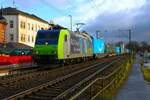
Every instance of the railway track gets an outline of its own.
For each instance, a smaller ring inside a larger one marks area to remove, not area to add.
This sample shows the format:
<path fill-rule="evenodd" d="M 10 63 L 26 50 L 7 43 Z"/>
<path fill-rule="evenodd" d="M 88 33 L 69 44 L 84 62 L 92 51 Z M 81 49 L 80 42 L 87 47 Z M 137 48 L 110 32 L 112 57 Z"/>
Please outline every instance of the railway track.
<path fill-rule="evenodd" d="M 20 66 L 15 66 L 17 65 L 13 66 L 15 65 L 10 65 L 8 69 L 7 67 L 5 68 L 0 69 L 0 71 L 5 71 L 6 72 L 7 70 L 8 74 L 4 76 L 0 76 L 0 80 L 2 80 L 14 77 L 21 76 L 21 75 L 31 73 L 35 71 L 35 69 L 36 71 L 38 67 L 36 66 L 38 65 L 30 64 L 28 65 L 24 66 L 26 67 Z"/>
<path fill-rule="evenodd" d="M 22 74 L 19 76 L 20 75 L 15 76 L 2 79 L 0 79 L 0 99 L 5 98 L 9 96 L 13 95 L 26 90 L 34 87 L 45 83 L 55 79 L 56 78 L 60 77 L 73 72 L 81 69 L 91 65 L 95 63 L 98 63 L 96 62 L 93 63 L 92 60 L 89 64 L 89 62 L 87 62 L 80 64 L 76 64 L 71 66 L 70 64 L 70 66 L 58 68 L 50 70 L 42 70 L 27 74 Z M 110 59 L 114 59 L 116 57 L 113 57 Z"/>
<path fill-rule="evenodd" d="M 4 76 L 0 76 L 0 82 L 2 82 L 4 84 L 8 84 L 12 82 L 12 83 L 17 80 L 21 80 L 23 78 L 27 76 L 31 76 L 34 75 L 32 76 L 42 73 L 47 73 L 51 70 L 53 71 L 60 70 L 64 70 L 75 66 L 75 67 L 81 64 L 83 63 L 80 63 L 80 64 L 70 65 L 62 68 L 62 67 L 58 69 L 54 69 L 54 68 L 58 68 L 60 66 L 58 65 L 48 65 L 44 66 L 44 65 L 29 67 L 21 68 L 17 69 L 19 68 L 15 69 L 11 69 L 12 73 L 9 75 Z M 100 59 L 101 61 L 108 60 L 106 58 L 102 59 Z M 92 61 L 88 62 L 89 64 L 94 62 Z M 83 62 L 84 64 L 88 63 L 86 62 L 87 63 Z"/>
<path fill-rule="evenodd" d="M 103 67 L 105 70 L 105 66 L 109 63 L 106 62 L 102 63 L 96 63 L 89 65 L 91 64 L 85 64 L 79 67 L 71 67 L 73 68 L 65 67 L 68 68 L 64 70 L 62 74 L 61 71 L 58 71 L 59 75 L 55 75 L 58 76 L 53 79 L 50 80 L 50 78 L 54 74 L 48 75 L 50 77 L 44 77 L 43 75 L 44 79 L 42 81 L 42 78 L 40 82 L 38 77 L 38 80 L 35 76 L 34 81 L 33 80 L 30 82 L 35 83 L 36 81 L 36 85 L 34 85 L 34 88 L 28 89 L 25 90 L 27 91 L 24 91 L 15 95 L 14 95 L 10 97 L 5 99 L 19 98 L 18 97 L 22 99 L 28 99 L 26 100 L 32 99 L 30 100 L 37 99 L 42 100 L 47 99 L 51 99 L 58 96 L 58 95 L 62 93 L 66 90 L 73 86 L 79 82 L 83 79 L 87 77 L 93 73 L 100 69 L 103 70 Z M 115 58 L 115 57 L 110 59 L 113 61 L 116 60 L 117 58 L 117 60 L 121 57 Z M 27 84 L 25 85 L 29 85 L 31 84 Z M 9 93 L 12 94 L 14 93 Z M 7 97 L 6 95 L 5 97 Z M 38 84 L 39 83 L 41 84 Z"/>

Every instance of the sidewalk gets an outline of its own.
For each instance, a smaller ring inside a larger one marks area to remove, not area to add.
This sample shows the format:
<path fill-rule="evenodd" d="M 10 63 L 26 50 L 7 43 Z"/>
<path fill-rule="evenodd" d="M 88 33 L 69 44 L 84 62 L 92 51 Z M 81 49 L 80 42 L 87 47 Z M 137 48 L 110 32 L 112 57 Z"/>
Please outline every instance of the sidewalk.
<path fill-rule="evenodd" d="M 128 79 L 117 95 L 116 98 L 116 100 L 150 100 L 150 84 L 148 82 L 144 81 L 142 74 L 140 70 L 140 65 L 139 63 L 141 59 L 140 56 L 137 55 L 136 58 L 135 65 L 134 63 L 132 71 Z"/>

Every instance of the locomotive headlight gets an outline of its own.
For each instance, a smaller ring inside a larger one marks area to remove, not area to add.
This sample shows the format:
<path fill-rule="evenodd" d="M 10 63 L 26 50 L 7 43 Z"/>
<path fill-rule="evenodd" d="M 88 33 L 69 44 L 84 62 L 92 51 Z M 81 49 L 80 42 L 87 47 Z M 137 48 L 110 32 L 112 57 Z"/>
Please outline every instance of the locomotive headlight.
<path fill-rule="evenodd" d="M 36 51 L 36 55 L 37 54 L 40 52 Z"/>
<path fill-rule="evenodd" d="M 23 55 L 24 55 L 24 52 L 20 53 Z"/>
<path fill-rule="evenodd" d="M 45 42 L 45 45 L 48 45 L 48 42 Z"/>
<path fill-rule="evenodd" d="M 55 51 L 50 52 L 53 54 L 54 54 L 58 53 Z"/>

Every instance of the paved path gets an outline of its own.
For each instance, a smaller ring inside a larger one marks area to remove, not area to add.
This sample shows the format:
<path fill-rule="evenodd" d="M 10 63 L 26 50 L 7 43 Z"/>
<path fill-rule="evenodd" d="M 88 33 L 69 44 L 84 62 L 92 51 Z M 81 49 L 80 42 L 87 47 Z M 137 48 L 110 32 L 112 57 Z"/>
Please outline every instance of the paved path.
<path fill-rule="evenodd" d="M 147 83 L 149 82 L 144 81 L 142 74 L 140 71 L 140 65 L 139 63 L 141 58 L 139 58 L 141 57 L 137 55 L 136 58 L 135 65 L 134 63 L 133 68 L 131 73 L 128 79 L 122 88 L 119 92 L 116 97 L 116 100 L 150 100 L 150 84 Z"/>

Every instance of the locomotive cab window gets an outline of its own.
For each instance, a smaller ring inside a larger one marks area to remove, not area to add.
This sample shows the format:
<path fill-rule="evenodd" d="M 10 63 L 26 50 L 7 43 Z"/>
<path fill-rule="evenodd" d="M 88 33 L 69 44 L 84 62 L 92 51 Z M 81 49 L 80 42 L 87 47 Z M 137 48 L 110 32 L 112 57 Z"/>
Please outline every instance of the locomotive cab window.
<path fill-rule="evenodd" d="M 65 35 L 65 42 L 67 42 L 67 35 Z"/>
<path fill-rule="evenodd" d="M 47 31 L 43 30 L 39 30 L 41 31 L 38 31 L 36 40 L 36 44 L 45 44 L 43 43 L 48 42 L 48 44 L 51 44 L 56 45 L 58 42 L 59 35 L 60 31 L 58 30 L 53 31 L 55 30 L 45 30 Z"/>

